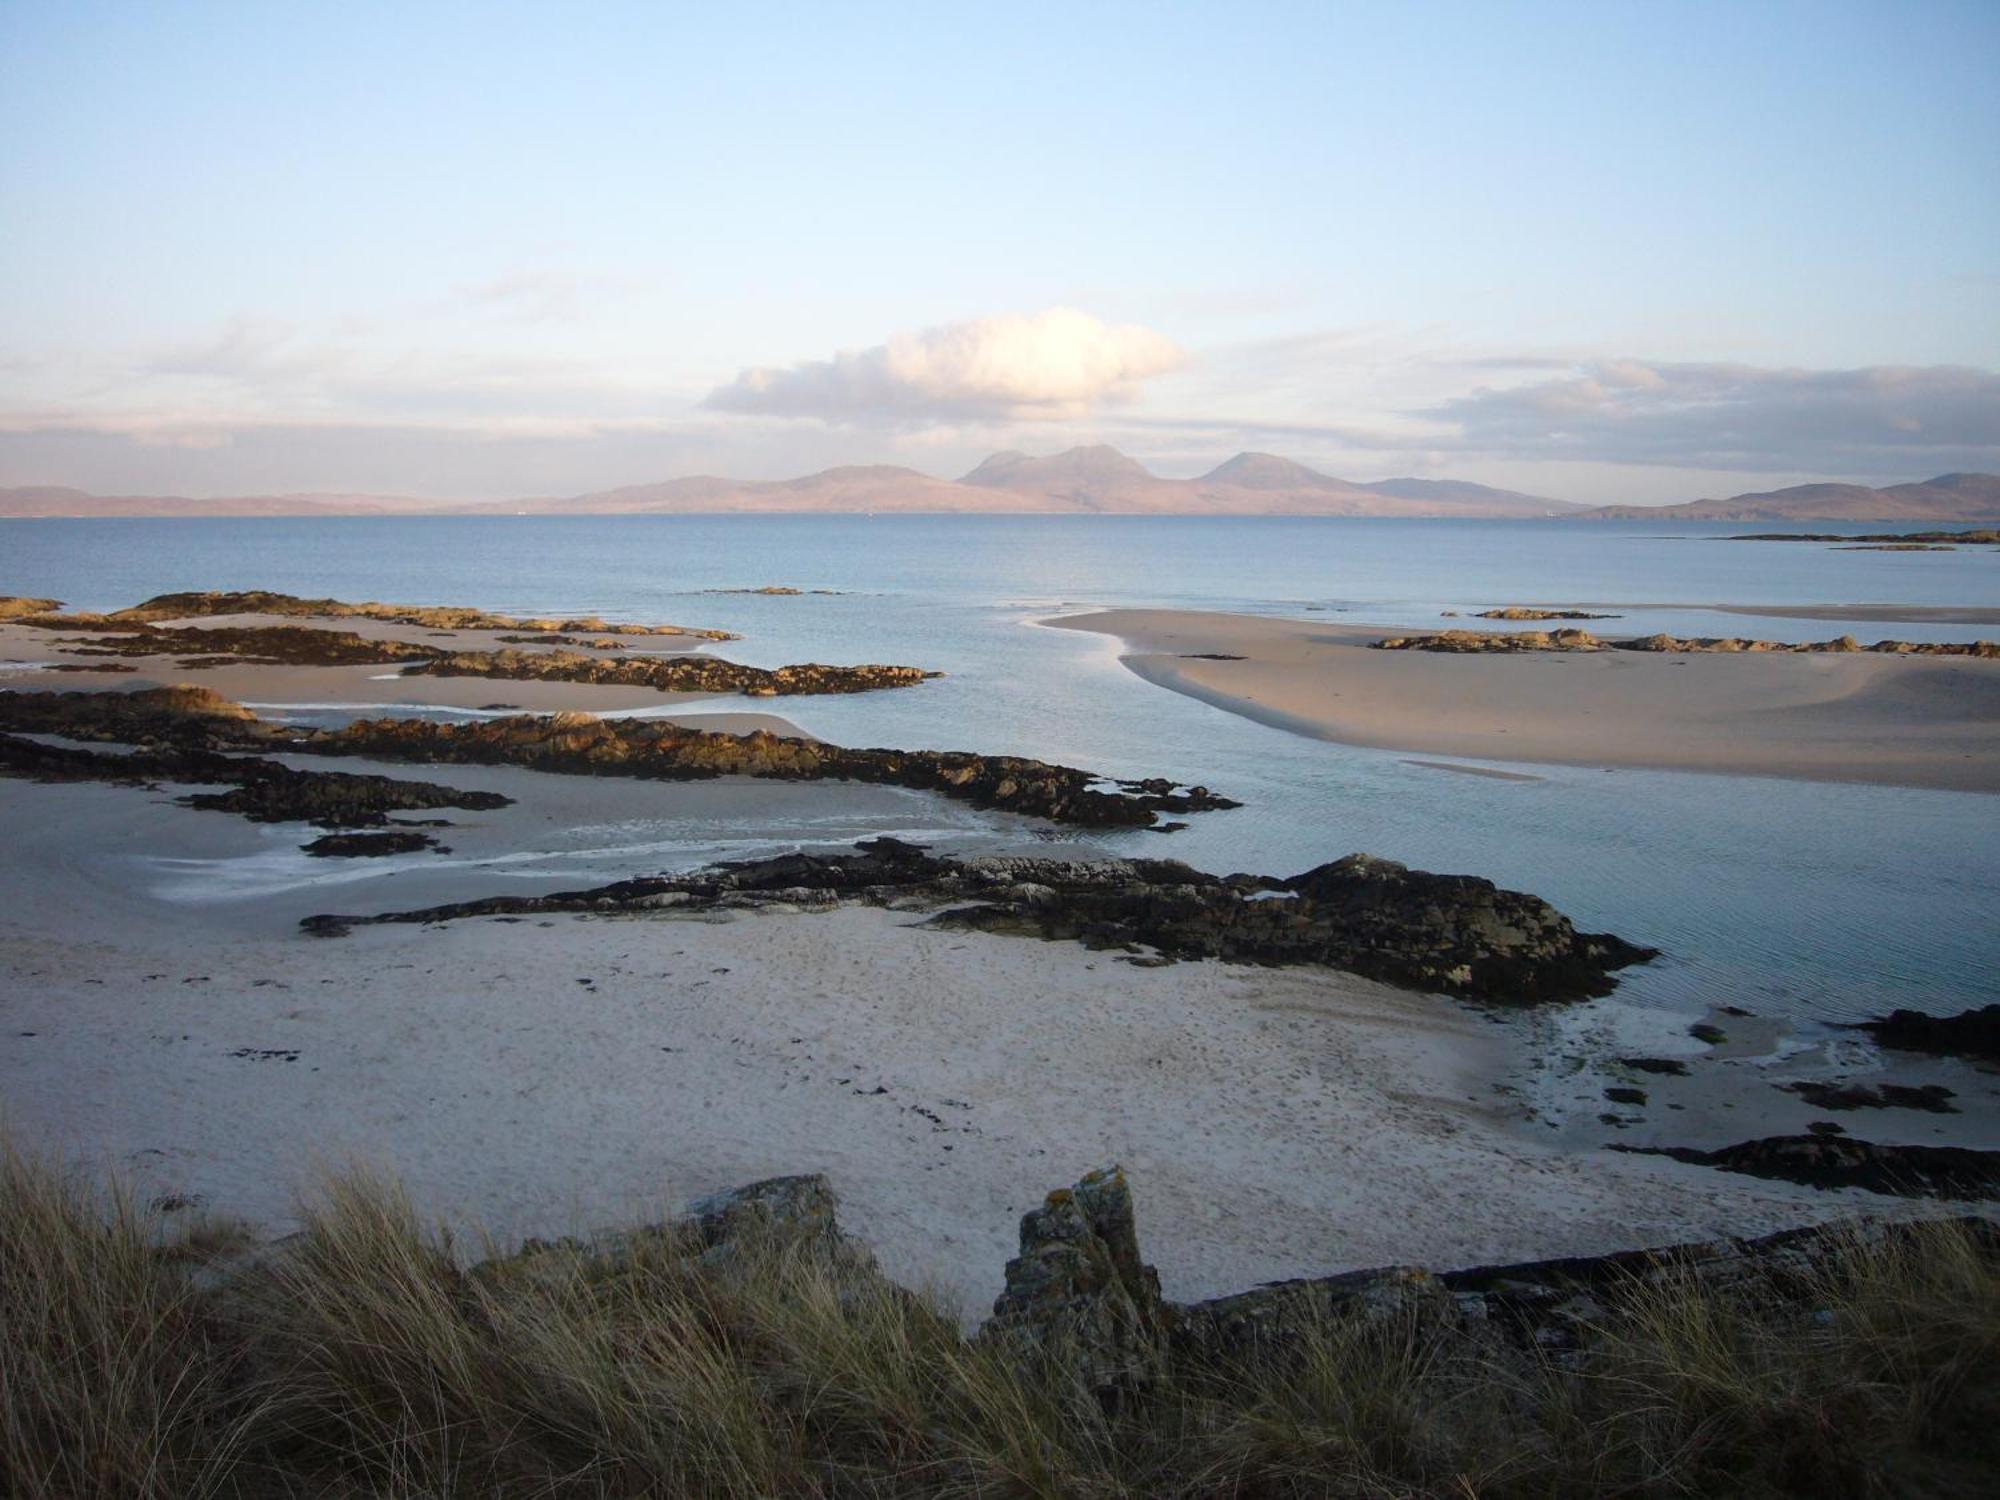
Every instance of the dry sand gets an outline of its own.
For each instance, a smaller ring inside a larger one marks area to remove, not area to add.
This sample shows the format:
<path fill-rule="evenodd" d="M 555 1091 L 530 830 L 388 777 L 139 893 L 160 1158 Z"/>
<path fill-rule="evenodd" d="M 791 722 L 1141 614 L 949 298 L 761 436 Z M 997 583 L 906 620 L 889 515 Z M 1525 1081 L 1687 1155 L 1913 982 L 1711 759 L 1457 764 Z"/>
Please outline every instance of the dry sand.
<path fill-rule="evenodd" d="M 1462 1264 L 1761 1230 L 1888 1203 L 1864 1194 L 1820 1194 L 1652 1159 L 1561 1146 L 1496 1088 L 1522 1044 L 1515 1032 L 1449 1003 L 1334 974 L 1193 963 L 1145 970 L 1076 946 L 922 928 L 920 914 L 866 909 L 715 920 L 558 918 L 365 928 L 339 941 L 298 936 L 301 912 L 403 908 L 463 893 L 473 875 L 431 855 L 342 863 L 330 889 L 286 884 L 301 826 L 257 827 L 128 788 L 0 782 L 0 1094 L 11 1131 L 132 1174 L 147 1195 L 175 1192 L 284 1230 L 296 1190 L 318 1167 L 354 1158 L 400 1171 L 428 1210 L 511 1237 L 647 1220 L 686 1196 L 770 1174 L 825 1170 L 894 1275 L 937 1282 L 976 1315 L 997 1292 L 1020 1212 L 1092 1166 L 1121 1160 L 1133 1174 L 1145 1243 L 1171 1297 L 1203 1297 L 1274 1279 L 1382 1263 Z M 510 789 L 523 802 L 447 833 L 473 852 L 618 836 L 638 808 L 734 826 L 772 816 L 773 790 L 789 791 L 801 819 L 847 809 L 864 821 L 931 800 L 880 789 L 636 784 L 452 766 L 454 783 Z"/>
<path fill-rule="evenodd" d="M 1149 681 L 1293 732 L 1353 744 L 1480 760 L 1685 770 L 2000 792 L 2000 663 L 1973 659 L 1830 654 L 1517 653 L 1502 656 L 1372 651 L 1370 643 L 1403 630 L 1187 611 L 1113 610 L 1046 621 L 1051 625 L 1115 635 L 1126 644 L 1125 665 Z M 1243 660 L 1197 660 L 1200 653 L 1232 655 Z"/>

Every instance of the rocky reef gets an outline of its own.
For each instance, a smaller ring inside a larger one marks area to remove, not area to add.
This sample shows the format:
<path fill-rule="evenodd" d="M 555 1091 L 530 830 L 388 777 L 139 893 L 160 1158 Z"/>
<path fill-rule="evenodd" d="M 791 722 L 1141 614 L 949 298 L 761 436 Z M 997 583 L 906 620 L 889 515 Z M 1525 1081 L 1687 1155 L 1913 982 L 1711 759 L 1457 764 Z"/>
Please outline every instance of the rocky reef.
<path fill-rule="evenodd" d="M 263 590 L 229 592 L 205 591 L 162 594 L 106 616 L 113 621 L 143 622 L 243 614 L 366 619 L 444 630 L 491 630 L 691 637 L 708 640 L 736 640 L 731 632 L 670 625 L 611 624 L 596 616 L 568 619 L 514 617 L 461 606 L 420 606 L 371 602 L 351 603 L 329 598 L 311 599 Z"/>
<path fill-rule="evenodd" d="M 133 745 L 371 757 L 399 761 L 519 766 L 554 773 L 687 780 L 739 775 L 784 780 L 847 780 L 928 790 L 972 805 L 1090 828 L 1158 827 L 1161 813 L 1186 814 L 1238 806 L 1208 789 L 1156 778 L 1110 783 L 1084 770 L 1022 758 L 947 751 L 858 750 L 758 731 L 743 736 L 689 729 L 661 721 L 599 719 L 586 714 L 522 715 L 473 723 L 445 724 L 410 718 L 358 721 L 336 731 L 270 724 L 211 690 L 181 686 L 128 693 L 0 693 L 0 730 Z"/>
<path fill-rule="evenodd" d="M 1088 771 L 1017 757 L 980 755 L 968 752 L 855 749 L 760 731 L 738 736 L 690 729 L 657 720 L 611 720 L 567 712 L 545 716 L 518 716 L 470 724 L 445 724 L 413 719 L 366 720 L 298 740 L 298 748 L 321 754 L 355 754 L 402 761 L 513 765 L 561 773 L 687 780 L 740 775 L 782 780 L 845 780 L 928 790 L 981 807 L 1092 828 L 1153 827 L 1161 813 L 1182 814 L 1237 806 L 1207 789 L 1157 779 L 1107 784 Z"/>
<path fill-rule="evenodd" d="M 1609 1147 L 1634 1154 L 1655 1155 L 1735 1173 L 1828 1189 L 1859 1188 L 1885 1195 L 1968 1200 L 2000 1198 L 2000 1152 L 1947 1146 L 1881 1144 L 1830 1133 L 1758 1138 L 1714 1150 L 1679 1147 Z"/>
<path fill-rule="evenodd" d="M 1557 609 L 1514 606 L 1477 612 L 1476 618 L 1529 621 L 1558 620 L 1592 620 L 1621 618 L 1614 614 L 1595 613 L 1576 609 Z"/>
<path fill-rule="evenodd" d="M 764 669 L 704 656 L 604 658 L 559 648 L 547 651 L 431 652 L 405 669 L 406 675 L 457 676 L 642 687 L 664 692 L 741 695 L 767 697 L 803 694 L 843 694 L 912 686 L 942 674 L 911 667 L 877 664 L 838 666 L 810 663 Z"/>
<path fill-rule="evenodd" d="M 2000 1061 L 2000 1002 L 1943 1018 L 1908 1009 L 1896 1009 L 1884 1018 L 1861 1023 L 1858 1028 L 1869 1033 L 1879 1045 L 1899 1050 Z"/>
<path fill-rule="evenodd" d="M 1662 633 L 1627 639 L 1604 639 L 1584 630 L 1571 628 L 1553 631 L 1491 632 L 1455 630 L 1383 639 L 1372 643 L 1375 649 L 1458 654 L 1500 654 L 1518 652 L 1581 652 L 1624 651 L 1673 654 L 1709 653 L 1846 654 L 1857 653 L 1962 657 L 2000 661 L 2000 641 L 1944 643 L 1883 640 L 1867 646 L 1846 635 L 1826 641 L 1791 643 L 1746 638 L 1680 638 Z"/>
<path fill-rule="evenodd" d="M 257 822 L 305 821 L 329 828 L 367 828 L 388 824 L 390 812 L 447 808 L 489 810 L 511 804 L 511 799 L 495 793 L 467 791 L 426 782 L 333 771 L 294 769 L 272 759 L 228 754 L 184 744 L 161 743 L 120 755 L 51 744 L 0 732 L 0 774 L 45 781 L 92 781 L 126 785 L 228 785 L 229 792 L 194 792 L 181 799 L 188 807 L 236 814 Z M 331 846 L 309 852 L 344 853 L 361 851 Z"/>
<path fill-rule="evenodd" d="M 318 666 L 400 664 L 406 675 L 473 677 L 641 687 L 663 692 L 771 696 L 860 692 L 913 685 L 941 674 L 910 667 L 874 664 L 839 666 L 810 663 L 764 669 L 704 656 L 627 656 L 611 659 L 570 649 L 459 651 L 420 642 L 368 637 L 350 632 L 299 626 L 164 627 L 133 623 L 115 633 L 66 640 L 78 655 L 129 658 L 174 655 L 183 668 L 236 664 Z M 585 642 L 598 650 L 622 650 L 622 643 L 609 640 Z M 556 634 L 543 638 L 570 642 L 574 637 Z"/>
<path fill-rule="evenodd" d="M 1057 940 L 1171 960 L 1207 958 L 1272 966 L 1320 965 L 1406 987 L 1502 1004 L 1572 1000 L 1611 992 L 1614 972 L 1656 954 L 1609 934 L 1580 933 L 1549 904 L 1473 877 L 1432 875 L 1359 854 L 1288 879 L 1249 875 L 1217 876 L 1166 860 L 1072 860 L 1007 857 L 950 860 L 894 839 L 879 838 L 858 845 L 855 854 L 794 855 L 714 866 L 689 875 L 653 877 L 536 896 L 504 896 L 369 916 L 326 914 L 305 918 L 305 931 L 335 937 L 357 925 L 560 912 L 638 915 L 768 907 L 825 907 L 848 901 L 933 911 L 939 925 Z"/>

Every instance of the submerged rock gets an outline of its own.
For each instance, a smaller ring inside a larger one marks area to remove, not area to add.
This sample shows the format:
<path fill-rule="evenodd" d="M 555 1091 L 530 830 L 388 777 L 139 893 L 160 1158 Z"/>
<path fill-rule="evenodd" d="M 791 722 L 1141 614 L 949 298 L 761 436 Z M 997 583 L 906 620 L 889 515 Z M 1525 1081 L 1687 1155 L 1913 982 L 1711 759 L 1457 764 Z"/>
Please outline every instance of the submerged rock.
<path fill-rule="evenodd" d="M 1476 612 L 1479 618 L 1507 620 L 1593 620 L 1622 618 L 1618 615 L 1591 612 L 1575 609 L 1554 609 L 1516 606 Z"/>

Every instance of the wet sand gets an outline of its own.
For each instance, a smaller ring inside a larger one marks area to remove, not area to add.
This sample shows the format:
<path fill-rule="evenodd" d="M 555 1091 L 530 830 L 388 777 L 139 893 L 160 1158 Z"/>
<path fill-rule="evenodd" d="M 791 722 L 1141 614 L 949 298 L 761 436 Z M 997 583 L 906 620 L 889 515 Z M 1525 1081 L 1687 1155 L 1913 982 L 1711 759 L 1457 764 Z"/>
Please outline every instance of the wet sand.
<path fill-rule="evenodd" d="M 1044 621 L 1050 625 L 1117 636 L 1125 643 L 1124 664 L 1148 681 L 1295 733 L 1359 745 L 1476 760 L 1681 770 L 2000 792 L 2000 663 L 1973 659 L 1824 654 L 1694 654 L 1525 652 L 1501 656 L 1373 651 L 1370 643 L 1408 630 L 1174 610 L 1113 610 Z M 1198 659 L 1218 653 L 1241 660 Z"/>

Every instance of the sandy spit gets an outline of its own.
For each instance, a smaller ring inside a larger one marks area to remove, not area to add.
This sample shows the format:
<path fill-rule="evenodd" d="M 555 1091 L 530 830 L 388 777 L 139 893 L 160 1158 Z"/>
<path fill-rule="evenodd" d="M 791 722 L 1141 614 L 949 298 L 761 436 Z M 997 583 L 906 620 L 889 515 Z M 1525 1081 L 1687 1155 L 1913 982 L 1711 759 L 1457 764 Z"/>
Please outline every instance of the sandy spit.
<path fill-rule="evenodd" d="M 1113 635 L 1125 642 L 1124 664 L 1148 681 L 1293 732 L 1357 745 L 1483 760 L 1683 770 L 2000 792 L 2000 664 L 1968 658 L 1903 658 L 1865 655 L 1566 653 L 1462 656 L 1369 650 L 1372 641 L 1408 630 L 1175 610 L 1114 610 L 1048 620 L 1046 624 Z M 1223 653 L 1241 660 L 1197 660 L 1198 653 Z"/>

